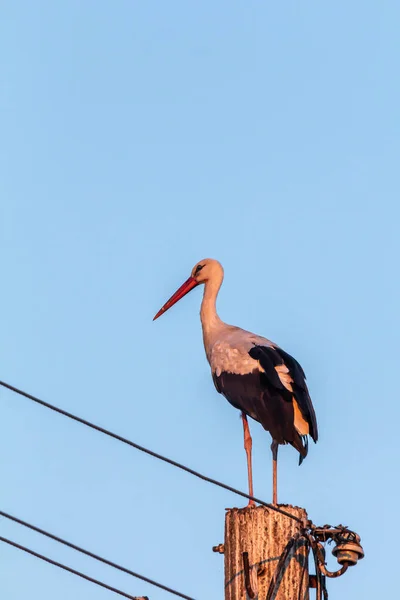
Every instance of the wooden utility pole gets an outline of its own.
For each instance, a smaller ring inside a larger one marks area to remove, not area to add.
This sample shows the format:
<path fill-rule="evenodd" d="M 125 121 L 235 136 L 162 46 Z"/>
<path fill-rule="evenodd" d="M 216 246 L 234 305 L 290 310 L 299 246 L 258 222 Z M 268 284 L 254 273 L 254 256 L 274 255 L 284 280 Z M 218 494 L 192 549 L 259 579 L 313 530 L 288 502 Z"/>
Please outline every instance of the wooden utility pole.
<path fill-rule="evenodd" d="M 302 524 L 287 516 L 262 506 L 228 509 L 225 518 L 225 538 L 224 545 L 213 549 L 224 553 L 225 573 L 225 600 L 265 600 L 279 560 L 289 540 L 300 531 Z M 283 567 L 281 580 L 276 582 L 276 588 L 271 600 L 309 600 L 308 552 L 304 541 L 300 540 L 291 550 Z M 280 508 L 306 522 L 307 514 L 303 508 L 281 505 Z"/>

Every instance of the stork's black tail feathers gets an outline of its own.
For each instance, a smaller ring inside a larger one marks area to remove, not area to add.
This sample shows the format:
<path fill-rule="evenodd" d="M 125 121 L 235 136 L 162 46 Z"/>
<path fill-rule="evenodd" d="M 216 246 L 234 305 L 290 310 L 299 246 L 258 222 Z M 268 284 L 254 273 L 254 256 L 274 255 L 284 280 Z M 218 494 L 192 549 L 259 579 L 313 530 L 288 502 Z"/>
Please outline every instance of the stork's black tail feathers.
<path fill-rule="evenodd" d="M 306 435 L 302 435 L 301 438 L 302 443 L 303 447 L 303 452 L 301 453 L 299 453 L 299 466 L 301 465 L 305 457 L 307 456 L 308 452 L 308 436 Z"/>
<path fill-rule="evenodd" d="M 303 461 L 306 457 L 308 453 L 308 436 L 299 434 L 295 429 L 294 434 L 292 441 L 286 442 L 294 447 L 299 453 L 299 465 L 301 465 Z"/>

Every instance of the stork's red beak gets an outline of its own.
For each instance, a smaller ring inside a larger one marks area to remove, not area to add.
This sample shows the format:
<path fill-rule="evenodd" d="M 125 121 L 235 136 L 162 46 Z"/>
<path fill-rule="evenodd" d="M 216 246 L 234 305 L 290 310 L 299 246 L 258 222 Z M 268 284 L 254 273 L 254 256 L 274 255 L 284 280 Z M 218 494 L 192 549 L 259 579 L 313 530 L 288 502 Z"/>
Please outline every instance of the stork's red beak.
<path fill-rule="evenodd" d="M 164 313 L 182 298 L 195 287 L 199 284 L 193 277 L 189 277 L 185 282 L 171 297 L 163 306 L 158 312 L 153 319 L 153 321 L 160 317 Z"/>

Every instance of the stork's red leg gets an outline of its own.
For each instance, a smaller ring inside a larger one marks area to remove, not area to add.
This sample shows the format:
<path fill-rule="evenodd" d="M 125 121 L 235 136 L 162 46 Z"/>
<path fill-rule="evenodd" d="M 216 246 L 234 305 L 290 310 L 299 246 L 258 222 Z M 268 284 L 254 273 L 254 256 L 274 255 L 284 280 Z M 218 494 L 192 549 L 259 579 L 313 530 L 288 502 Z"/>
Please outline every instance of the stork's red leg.
<path fill-rule="evenodd" d="M 273 504 L 277 504 L 277 462 L 278 448 L 279 444 L 274 439 L 271 445 L 271 446 L 273 461 Z"/>
<path fill-rule="evenodd" d="M 252 454 L 251 456 L 252 448 L 252 440 L 246 414 L 245 413 L 241 413 L 242 418 L 244 433 L 244 446 L 246 453 L 247 461 L 248 479 L 249 495 L 253 497 L 253 489 L 252 466 Z M 256 503 L 252 500 L 249 500 L 248 506 L 252 506 Z"/>

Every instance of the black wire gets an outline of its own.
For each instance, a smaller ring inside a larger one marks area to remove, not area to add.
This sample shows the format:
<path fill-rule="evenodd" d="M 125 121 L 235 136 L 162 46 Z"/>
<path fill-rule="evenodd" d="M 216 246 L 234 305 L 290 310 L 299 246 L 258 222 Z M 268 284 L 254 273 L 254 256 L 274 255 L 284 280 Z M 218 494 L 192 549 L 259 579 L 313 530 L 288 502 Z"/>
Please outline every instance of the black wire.
<path fill-rule="evenodd" d="M 163 585 L 153 580 L 132 571 L 111 561 L 84 549 L 55 535 L 48 532 L 25 521 L 0 510 L 0 515 L 41 534 L 56 541 L 77 551 L 105 564 L 139 579 L 170 593 L 187 600 L 194 600 L 194 599 L 173 589 Z"/>
<path fill-rule="evenodd" d="M 58 567 L 82 578 L 90 582 L 102 587 L 131 600 L 145 600 L 138 597 L 126 593 L 105 583 L 88 576 L 82 573 L 67 566 L 57 562 L 28 548 L 27 548 L 1 536 L 0 537 L 0 541 L 10 545 L 36 557 L 48 563 Z"/>
<path fill-rule="evenodd" d="M 307 539 L 307 538 L 302 538 L 304 539 L 305 553 L 303 557 L 304 559 L 304 563 L 302 566 L 300 561 L 300 566 L 302 567 L 302 571 L 299 586 L 298 600 L 303 600 L 304 597 L 303 592 L 303 588 L 304 578 L 306 570 L 308 571 L 308 565 L 309 543 Z M 308 594 L 307 592 L 307 596 L 308 598 Z"/>
<path fill-rule="evenodd" d="M 281 579 L 285 567 L 285 563 L 287 558 L 293 547 L 297 541 L 301 536 L 301 532 L 296 532 L 289 540 L 283 551 L 280 556 L 279 560 L 272 578 L 270 582 L 266 597 L 266 600 L 272 600 L 273 597 L 275 597 L 275 592 L 277 588 L 280 584 Z"/>
<path fill-rule="evenodd" d="M 228 485 L 211 478 L 200 473 L 177 462 L 152 451 L 104 428 L 90 422 L 51 404 L 42 400 L 7 383 L 0 381 L 0 385 L 45 407 L 102 433 L 151 456 L 169 464 L 205 481 L 229 491 L 235 494 L 255 502 L 270 509 L 280 513 L 302 524 L 301 519 L 278 507 L 249 495 Z"/>

